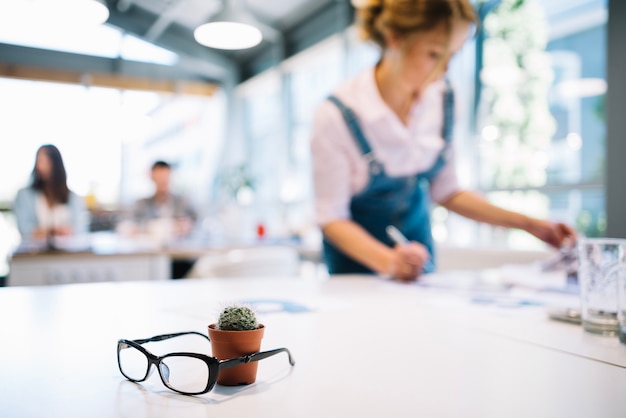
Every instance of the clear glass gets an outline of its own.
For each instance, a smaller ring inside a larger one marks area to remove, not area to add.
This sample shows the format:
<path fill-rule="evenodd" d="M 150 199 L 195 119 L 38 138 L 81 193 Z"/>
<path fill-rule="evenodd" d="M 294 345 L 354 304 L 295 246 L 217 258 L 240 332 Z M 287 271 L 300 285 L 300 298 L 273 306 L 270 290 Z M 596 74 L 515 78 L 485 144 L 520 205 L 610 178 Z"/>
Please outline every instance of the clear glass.
<path fill-rule="evenodd" d="M 149 370 L 149 364 L 148 359 L 145 354 L 134 347 L 129 345 L 124 345 L 123 349 L 118 350 L 120 368 L 124 375 L 133 380 L 142 380 L 146 378 Z"/>
<path fill-rule="evenodd" d="M 618 332 L 621 343 L 626 344 L 626 273 L 623 269 L 618 277 L 618 309 L 617 313 L 618 327 Z"/>
<path fill-rule="evenodd" d="M 195 393 L 202 392 L 206 387 L 209 380 L 209 368 L 206 362 L 198 358 L 179 354 L 173 354 L 165 357 L 160 365 L 161 369 L 161 375 L 164 379 L 164 383 L 170 388 L 177 391 L 187 393 Z M 163 370 L 165 365 L 167 371 Z"/>
<path fill-rule="evenodd" d="M 578 248 L 580 265 L 578 274 L 581 296 L 581 312 L 583 328 L 587 331 L 592 333 L 611 336 L 617 335 L 618 329 L 618 283 L 626 272 L 626 239 L 594 238 L 588 238 L 579 240 Z"/>
<path fill-rule="evenodd" d="M 478 66 L 481 88 L 477 93 L 476 137 L 468 151 L 476 156 L 471 171 L 477 179 L 469 188 L 477 188 L 488 195 L 523 192 L 533 200 L 543 195 L 542 217 L 565 222 L 575 227 L 585 236 L 603 236 L 605 213 L 603 194 L 604 187 L 606 122 L 604 101 L 606 90 L 606 40 L 607 0 L 587 0 L 581 3 L 562 0 L 504 0 L 498 2 L 479 2 L 479 9 L 485 13 L 482 61 Z M 534 216 L 536 211 L 530 200 L 522 202 L 518 200 L 513 208 Z M 506 241 L 520 241 L 515 230 L 506 230 Z M 486 241 L 502 239 L 500 230 L 493 229 Z M 566 205 L 559 205 L 559 201 L 568 201 Z M 532 20 L 532 25 L 523 24 Z M 526 244 L 534 245 L 529 239 Z M 500 5 L 489 9 L 495 3 Z"/>
<path fill-rule="evenodd" d="M 214 180 L 215 161 L 223 139 L 225 97 L 220 92 L 211 97 L 160 94 L 153 92 L 112 89 L 0 78 L 0 112 L 3 116 L 3 122 L 0 126 L 0 137 L 12 140 L 0 142 L 0 166 L 7 175 L 3 175 L 0 184 L 0 206 L 9 208 L 18 189 L 29 184 L 36 151 L 43 141 L 54 143 L 61 151 L 68 177 L 68 186 L 79 195 L 94 197 L 100 209 L 121 209 L 132 204 L 138 197 L 150 195 L 153 185 L 147 173 L 151 162 L 166 155 L 176 166 L 171 188 L 186 196 L 198 207 L 209 199 L 211 188 L 205 186 Z"/>
<path fill-rule="evenodd" d="M 584 8 L 579 4 L 561 0 L 525 0 L 518 2 L 506 0 L 487 15 L 484 25 L 487 36 L 484 42 L 483 66 L 480 71 L 481 83 L 478 135 L 480 186 L 493 189 L 531 187 L 565 184 L 599 184 L 603 182 L 605 126 L 604 98 L 606 90 L 606 3 L 600 0 L 587 1 Z M 524 20 L 534 21 L 533 25 L 520 25 Z M 580 20 L 584 17 L 588 18 L 583 25 Z"/>

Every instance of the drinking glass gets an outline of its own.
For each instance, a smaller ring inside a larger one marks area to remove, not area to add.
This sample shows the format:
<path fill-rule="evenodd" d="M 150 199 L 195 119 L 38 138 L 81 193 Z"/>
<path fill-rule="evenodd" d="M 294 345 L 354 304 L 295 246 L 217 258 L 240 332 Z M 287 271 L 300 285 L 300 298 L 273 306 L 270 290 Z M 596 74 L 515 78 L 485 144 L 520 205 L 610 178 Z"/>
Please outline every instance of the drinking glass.
<path fill-rule="evenodd" d="M 621 273 L 618 278 L 618 309 L 617 313 L 618 327 L 619 338 L 621 343 L 626 344 L 626 274 Z"/>
<path fill-rule="evenodd" d="M 581 312 L 583 329 L 592 333 L 610 336 L 618 335 L 618 283 L 621 277 L 626 274 L 626 239 L 600 238 L 587 238 L 579 240 L 579 281 L 581 297 Z"/>

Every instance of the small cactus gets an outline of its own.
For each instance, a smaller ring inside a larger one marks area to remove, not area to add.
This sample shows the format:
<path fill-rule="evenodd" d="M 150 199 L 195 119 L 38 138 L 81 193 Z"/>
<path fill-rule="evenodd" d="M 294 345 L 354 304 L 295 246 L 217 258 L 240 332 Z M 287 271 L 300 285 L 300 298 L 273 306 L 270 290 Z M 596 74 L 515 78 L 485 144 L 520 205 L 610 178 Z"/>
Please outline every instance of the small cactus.
<path fill-rule="evenodd" d="M 219 316 L 217 324 L 217 329 L 221 330 L 234 331 L 254 330 L 258 328 L 258 325 L 255 313 L 251 308 L 244 306 L 231 305 L 223 309 Z"/>

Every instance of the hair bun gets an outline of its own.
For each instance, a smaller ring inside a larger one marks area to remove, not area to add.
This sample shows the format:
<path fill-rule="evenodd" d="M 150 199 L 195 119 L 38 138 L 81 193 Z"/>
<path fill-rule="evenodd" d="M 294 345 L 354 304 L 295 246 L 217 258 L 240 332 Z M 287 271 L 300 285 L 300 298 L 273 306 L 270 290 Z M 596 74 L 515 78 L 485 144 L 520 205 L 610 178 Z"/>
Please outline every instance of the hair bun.
<path fill-rule="evenodd" d="M 375 7 L 381 7 L 383 4 L 384 0 L 351 0 L 351 4 L 356 8 Z"/>
<path fill-rule="evenodd" d="M 475 24 L 479 22 L 470 0 L 351 0 L 352 5 L 356 8 L 357 21 L 362 39 L 373 41 L 384 49 L 386 48 L 386 35 L 393 34 L 402 37 L 406 37 L 412 34 L 432 29 L 442 22 L 446 22 L 450 26 L 451 19 L 459 19 Z"/>
<path fill-rule="evenodd" d="M 385 43 L 384 35 L 379 24 L 380 17 L 383 11 L 384 5 L 384 0 L 350 0 L 356 9 L 357 15 L 357 20 L 359 24 L 359 30 L 361 38 L 365 40 L 370 40 L 377 44 L 384 49 Z"/>

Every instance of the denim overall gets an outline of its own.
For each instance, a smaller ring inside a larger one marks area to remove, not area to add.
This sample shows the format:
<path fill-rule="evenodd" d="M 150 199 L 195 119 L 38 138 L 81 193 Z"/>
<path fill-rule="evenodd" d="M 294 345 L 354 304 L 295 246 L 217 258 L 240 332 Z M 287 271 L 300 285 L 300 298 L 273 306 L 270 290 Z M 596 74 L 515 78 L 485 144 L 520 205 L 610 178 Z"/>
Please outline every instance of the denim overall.
<path fill-rule="evenodd" d="M 444 119 L 442 135 L 445 144 L 433 166 L 425 172 L 405 177 L 388 177 L 381 163 L 377 161 L 364 135 L 354 112 L 333 95 L 327 98 L 339 108 L 348 127 L 369 166 L 370 181 L 364 190 L 351 199 L 350 208 L 352 220 L 363 227 L 375 238 L 391 247 L 396 244 L 387 236 L 386 229 L 387 225 L 394 225 L 410 240 L 423 244 L 429 251 L 431 258 L 422 271 L 427 273 L 435 270 L 434 247 L 430 219 L 430 201 L 429 192 L 430 182 L 438 173 L 446 163 L 446 152 L 449 147 L 452 137 L 454 97 L 449 85 L 444 94 Z M 325 260 L 330 274 L 374 273 L 370 269 L 347 256 L 324 238 L 323 246 Z"/>

